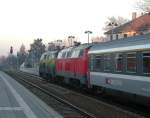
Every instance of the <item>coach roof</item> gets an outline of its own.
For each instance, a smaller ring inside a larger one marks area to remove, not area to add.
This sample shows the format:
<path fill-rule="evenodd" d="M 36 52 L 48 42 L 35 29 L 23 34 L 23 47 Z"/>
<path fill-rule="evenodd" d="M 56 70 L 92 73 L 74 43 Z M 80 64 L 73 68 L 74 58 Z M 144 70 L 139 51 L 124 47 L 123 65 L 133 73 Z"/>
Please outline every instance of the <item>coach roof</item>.
<path fill-rule="evenodd" d="M 101 54 L 99 53 L 104 53 L 119 52 L 134 50 L 147 49 L 149 49 L 150 47 L 150 33 L 148 33 L 148 34 L 136 36 L 127 38 L 119 39 L 120 40 L 115 40 L 107 42 L 100 43 L 95 45 L 90 48 L 89 54 L 97 53 Z"/>

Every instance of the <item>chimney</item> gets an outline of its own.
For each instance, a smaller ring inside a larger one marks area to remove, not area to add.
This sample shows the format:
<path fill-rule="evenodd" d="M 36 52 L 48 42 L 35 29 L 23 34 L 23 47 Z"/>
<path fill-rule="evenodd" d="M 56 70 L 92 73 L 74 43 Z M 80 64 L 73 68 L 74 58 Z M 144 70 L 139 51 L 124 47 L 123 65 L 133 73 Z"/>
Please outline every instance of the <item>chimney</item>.
<path fill-rule="evenodd" d="M 132 20 L 136 19 L 137 15 L 136 11 L 135 13 L 134 11 L 132 14 Z"/>

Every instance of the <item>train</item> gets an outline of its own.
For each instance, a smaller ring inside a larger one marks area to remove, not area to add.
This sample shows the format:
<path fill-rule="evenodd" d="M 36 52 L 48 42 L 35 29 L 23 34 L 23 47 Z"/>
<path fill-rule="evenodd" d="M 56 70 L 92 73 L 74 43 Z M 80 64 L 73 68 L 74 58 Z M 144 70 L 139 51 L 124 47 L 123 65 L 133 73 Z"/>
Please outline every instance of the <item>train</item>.
<path fill-rule="evenodd" d="M 45 53 L 41 56 L 39 70 L 39 75 L 42 77 L 62 82 L 73 85 L 77 87 L 83 87 L 91 90 L 94 92 L 98 92 L 102 94 L 104 93 L 108 93 L 112 95 L 121 96 L 128 99 L 147 106 L 150 106 L 150 34 L 141 35 L 107 42 L 92 44 L 82 44 L 78 46 L 70 47 L 61 50 L 53 51 L 49 51 Z"/>

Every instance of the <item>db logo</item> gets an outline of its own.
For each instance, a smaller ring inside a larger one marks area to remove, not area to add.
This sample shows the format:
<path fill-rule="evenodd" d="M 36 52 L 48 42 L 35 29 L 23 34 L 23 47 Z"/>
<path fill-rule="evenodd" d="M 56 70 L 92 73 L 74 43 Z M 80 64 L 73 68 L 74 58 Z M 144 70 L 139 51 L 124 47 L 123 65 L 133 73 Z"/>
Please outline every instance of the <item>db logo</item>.
<path fill-rule="evenodd" d="M 106 78 L 105 80 L 106 84 L 111 84 L 112 81 L 110 80 L 112 79 Z"/>

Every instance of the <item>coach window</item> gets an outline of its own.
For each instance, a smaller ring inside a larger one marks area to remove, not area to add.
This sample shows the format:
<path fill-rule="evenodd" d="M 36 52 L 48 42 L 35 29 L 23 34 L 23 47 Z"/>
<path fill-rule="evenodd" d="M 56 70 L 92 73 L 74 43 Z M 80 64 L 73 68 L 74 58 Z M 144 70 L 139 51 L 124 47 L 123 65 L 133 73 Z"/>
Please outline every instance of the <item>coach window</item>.
<path fill-rule="evenodd" d="M 143 53 L 143 73 L 148 74 L 150 74 L 150 52 L 147 52 Z"/>
<path fill-rule="evenodd" d="M 94 60 L 94 71 L 100 71 L 101 70 L 101 66 L 102 56 L 100 55 L 95 55 Z"/>
<path fill-rule="evenodd" d="M 128 53 L 127 56 L 127 72 L 136 72 L 136 53 Z"/>
<path fill-rule="evenodd" d="M 113 35 L 110 35 L 110 40 L 113 40 Z"/>
<path fill-rule="evenodd" d="M 124 38 L 127 38 L 128 35 L 126 34 L 124 34 Z"/>
<path fill-rule="evenodd" d="M 116 34 L 116 40 L 118 40 L 118 34 Z"/>
<path fill-rule="evenodd" d="M 123 70 L 123 54 L 116 54 L 115 58 L 116 70 L 118 72 L 122 72 Z"/>
<path fill-rule="evenodd" d="M 111 55 L 109 54 L 105 54 L 104 57 L 104 71 L 110 71 L 111 69 Z"/>

